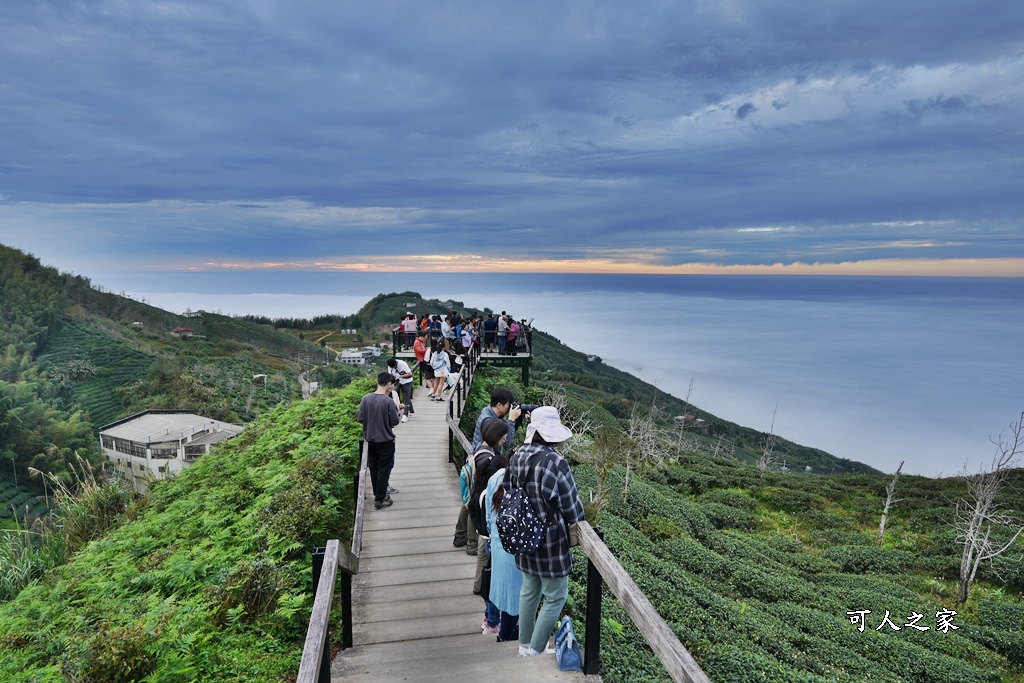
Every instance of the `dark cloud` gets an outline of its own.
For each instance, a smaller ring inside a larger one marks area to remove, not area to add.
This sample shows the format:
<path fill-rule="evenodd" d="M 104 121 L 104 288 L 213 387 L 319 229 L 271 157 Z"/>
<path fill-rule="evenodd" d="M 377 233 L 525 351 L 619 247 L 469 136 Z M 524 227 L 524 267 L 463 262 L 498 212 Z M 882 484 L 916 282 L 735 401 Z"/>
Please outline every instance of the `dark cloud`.
<path fill-rule="evenodd" d="M 729 254 L 738 262 L 767 262 L 815 250 L 836 259 L 858 244 L 824 248 L 835 236 L 823 226 L 886 223 L 863 237 L 863 253 L 886 255 L 880 248 L 914 220 L 947 221 L 965 232 L 941 253 L 1021 255 L 1012 239 L 993 246 L 974 228 L 1021 215 L 1022 97 L 1024 12 L 994 0 L 889 3 L 846 0 L 818 5 L 779 0 L 673 4 L 637 10 L 617 3 L 481 5 L 395 3 L 376 6 L 308 2 L 188 0 L 5 3 L 0 16 L 0 240 L 24 233 L 5 214 L 66 230 L 76 213 L 50 208 L 85 203 L 127 207 L 112 214 L 132 222 L 133 253 L 187 253 L 182 235 L 208 248 L 252 256 L 379 253 L 386 235 L 389 248 L 420 252 L 430 235 L 458 232 L 466 249 L 500 254 L 510 234 L 519 249 L 542 253 L 545 229 L 584 249 L 688 246 L 694 253 Z M 292 201 L 311 209 L 383 207 L 387 219 L 360 223 L 351 218 L 281 217 Z M 796 233 L 740 233 L 736 229 L 769 225 L 800 226 Z M 103 219 L 95 212 L 84 218 L 102 237 Z"/>

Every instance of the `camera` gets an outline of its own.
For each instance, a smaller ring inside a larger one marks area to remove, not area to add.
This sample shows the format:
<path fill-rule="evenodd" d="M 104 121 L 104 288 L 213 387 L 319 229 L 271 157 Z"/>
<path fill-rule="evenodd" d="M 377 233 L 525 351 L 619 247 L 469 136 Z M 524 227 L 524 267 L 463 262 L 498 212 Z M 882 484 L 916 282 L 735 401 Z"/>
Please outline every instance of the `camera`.
<path fill-rule="evenodd" d="M 512 408 L 520 408 L 521 412 L 520 416 L 515 421 L 515 426 L 517 430 L 522 424 L 526 415 L 528 415 L 534 410 L 538 408 L 539 406 L 531 404 L 521 404 L 513 402 L 511 405 Z"/>

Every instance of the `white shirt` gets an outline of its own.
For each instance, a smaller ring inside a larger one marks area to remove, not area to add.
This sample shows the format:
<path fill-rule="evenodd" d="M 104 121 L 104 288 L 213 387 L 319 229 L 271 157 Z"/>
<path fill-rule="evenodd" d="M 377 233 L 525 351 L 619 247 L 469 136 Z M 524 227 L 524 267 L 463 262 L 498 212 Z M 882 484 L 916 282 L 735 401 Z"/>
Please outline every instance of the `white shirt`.
<path fill-rule="evenodd" d="M 400 384 L 410 384 L 413 380 L 412 376 L 403 378 L 399 376 L 405 373 L 411 373 L 411 368 L 406 362 L 400 359 L 396 359 L 396 368 L 389 368 L 389 372 L 397 379 Z"/>

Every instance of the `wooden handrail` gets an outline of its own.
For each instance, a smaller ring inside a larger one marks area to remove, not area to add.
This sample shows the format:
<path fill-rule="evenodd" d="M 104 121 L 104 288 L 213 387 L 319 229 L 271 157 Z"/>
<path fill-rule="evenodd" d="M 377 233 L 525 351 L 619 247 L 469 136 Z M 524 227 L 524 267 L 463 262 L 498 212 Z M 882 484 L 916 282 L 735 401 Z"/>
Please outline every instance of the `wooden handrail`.
<path fill-rule="evenodd" d="M 324 563 L 314 602 L 309 628 L 307 632 L 296 683 L 317 683 L 319 676 L 322 658 L 328 635 L 328 623 L 336 576 L 339 564 L 339 540 L 333 539 L 327 542 Z"/>
<path fill-rule="evenodd" d="M 627 572 L 616 559 L 588 522 L 584 521 L 578 524 L 581 548 L 595 566 L 624 609 L 646 640 L 673 680 L 678 683 L 710 683 L 710 680 Z"/>
<path fill-rule="evenodd" d="M 641 633 L 672 679 L 677 683 L 709 683 L 711 681 L 635 582 L 614 556 L 598 534 L 587 521 L 579 522 L 580 546 L 599 575 L 594 597 L 598 600 L 597 619 L 599 615 L 600 578 L 608 584 L 612 592 Z M 449 410 L 446 416 L 451 448 L 457 440 L 467 454 L 471 453 L 472 445 L 459 426 L 461 415 L 453 415 L 454 410 Z M 467 363 L 468 369 L 459 381 L 472 381 L 473 370 L 476 364 L 474 359 Z M 595 651 L 593 660 L 595 669 L 587 673 L 597 673 L 596 668 L 598 660 Z M 594 631 L 596 640 L 600 641 L 599 628 Z M 457 383 L 452 390 L 453 397 L 459 387 Z M 588 582 L 588 592 L 592 589 Z"/>
<path fill-rule="evenodd" d="M 446 416 L 446 421 L 450 430 L 463 448 L 466 453 L 470 454 L 472 447 L 472 445 L 467 437 L 462 432 L 457 422 L 450 416 Z"/>
<path fill-rule="evenodd" d="M 361 554 L 363 525 L 363 521 L 365 512 L 366 482 L 368 470 L 367 464 L 368 452 L 368 447 L 361 440 L 361 454 L 355 511 L 353 523 L 353 532 L 351 549 L 357 558 Z"/>
<path fill-rule="evenodd" d="M 320 573 L 316 576 L 316 568 L 320 549 L 314 550 L 314 572 L 317 588 L 296 683 L 327 683 L 321 680 L 329 668 L 329 652 L 325 650 L 327 642 L 328 624 L 338 570 L 342 572 L 341 594 L 343 614 L 343 647 L 352 647 L 352 624 L 351 577 L 359 572 L 368 468 L 367 470 L 368 446 L 360 440 L 360 460 L 353 526 L 352 549 L 348 549 L 335 538 L 327 541 Z"/>

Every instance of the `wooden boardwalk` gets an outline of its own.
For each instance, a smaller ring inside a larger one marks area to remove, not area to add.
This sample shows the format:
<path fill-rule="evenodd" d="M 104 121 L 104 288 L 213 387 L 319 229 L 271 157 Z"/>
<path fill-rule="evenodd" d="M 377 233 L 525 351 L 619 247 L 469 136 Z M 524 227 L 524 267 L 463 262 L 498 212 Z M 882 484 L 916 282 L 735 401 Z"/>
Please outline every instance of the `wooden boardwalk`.
<path fill-rule="evenodd" d="M 339 654 L 332 665 L 332 682 L 398 682 L 423 683 L 499 679 L 505 681 L 600 681 L 599 676 L 584 677 L 581 672 L 559 672 L 552 654 L 519 659 L 516 642 L 496 643 L 494 636 L 482 636 L 483 601 L 472 593 L 476 559 L 451 545 L 461 504 L 457 478 L 448 458 L 447 404 L 428 401 L 426 389 L 417 388 L 413 399 L 416 415 L 396 428 L 396 461 L 390 484 L 400 491 L 392 496 L 395 505 L 379 511 L 373 509 L 371 496 L 367 503 L 359 574 L 353 577 L 354 647 Z"/>

